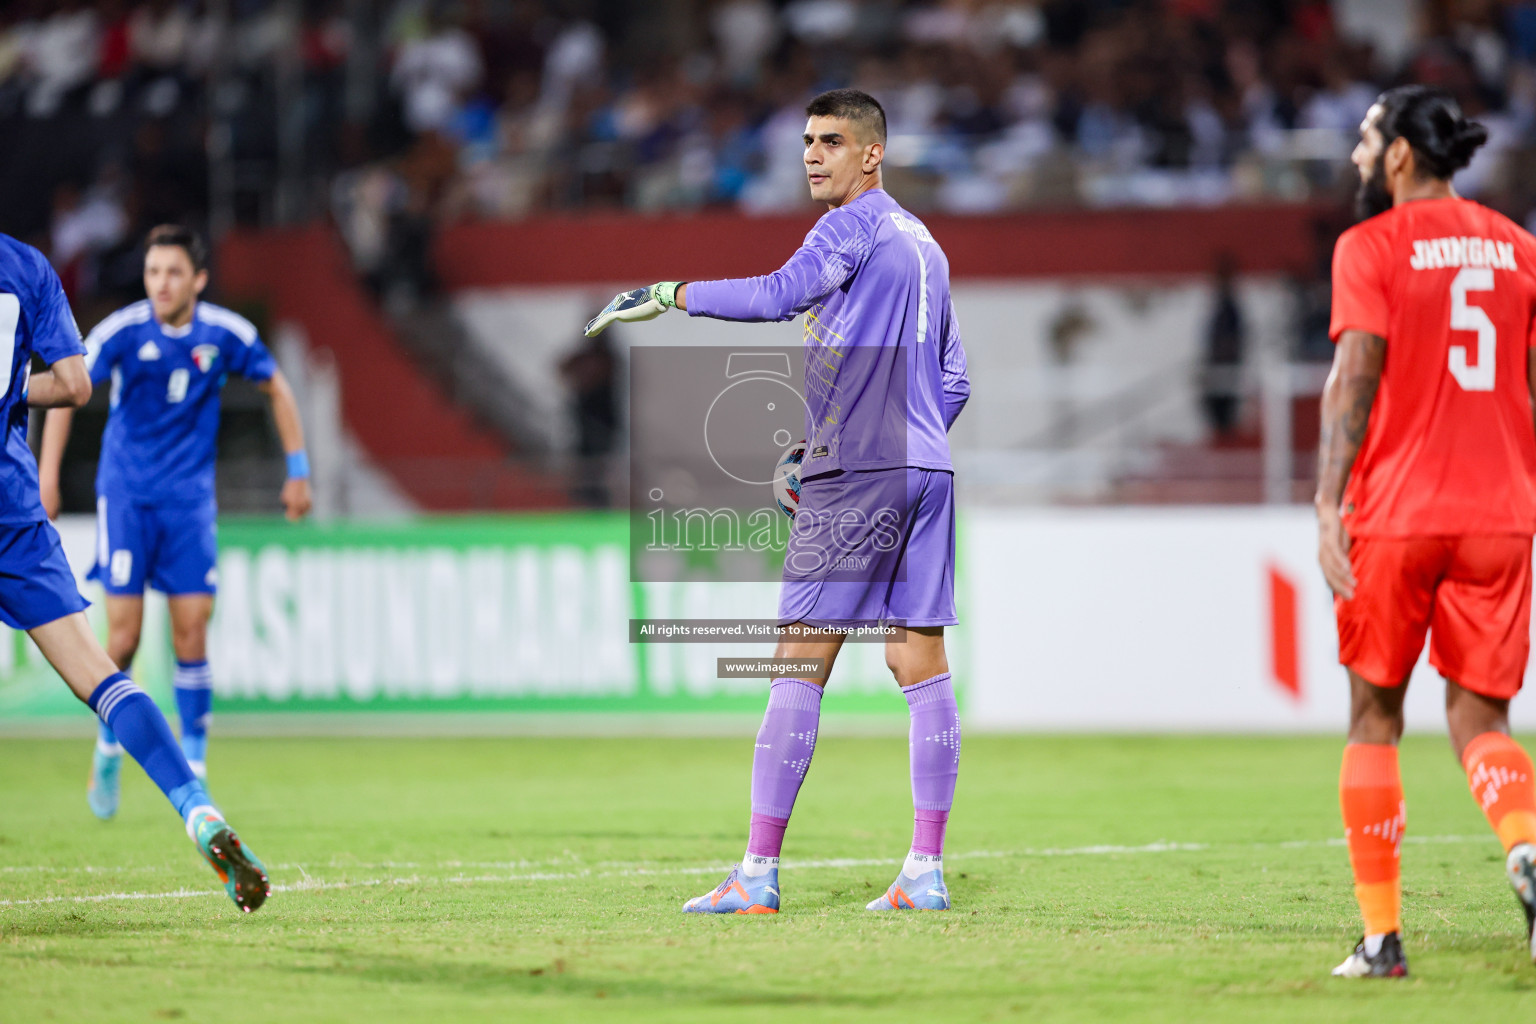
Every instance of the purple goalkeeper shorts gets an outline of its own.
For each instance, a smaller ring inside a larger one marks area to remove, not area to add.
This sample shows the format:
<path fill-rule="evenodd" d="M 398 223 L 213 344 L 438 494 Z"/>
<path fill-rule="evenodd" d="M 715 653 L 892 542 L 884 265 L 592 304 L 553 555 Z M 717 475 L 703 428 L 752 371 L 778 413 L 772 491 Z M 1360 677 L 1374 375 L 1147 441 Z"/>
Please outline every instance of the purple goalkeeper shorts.
<path fill-rule="evenodd" d="M 887 624 L 914 626 L 944 626 L 957 624 L 954 597 L 955 528 L 952 473 L 911 467 L 885 470 L 838 472 L 805 480 L 786 553 L 778 616 L 780 626 L 798 622 L 824 627 Z"/>

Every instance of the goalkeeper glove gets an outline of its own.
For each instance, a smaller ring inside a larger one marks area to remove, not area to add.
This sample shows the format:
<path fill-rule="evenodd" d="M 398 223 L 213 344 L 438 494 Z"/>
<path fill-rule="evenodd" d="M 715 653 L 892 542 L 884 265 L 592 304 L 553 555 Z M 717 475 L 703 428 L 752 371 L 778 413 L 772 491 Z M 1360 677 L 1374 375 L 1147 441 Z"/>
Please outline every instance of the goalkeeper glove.
<path fill-rule="evenodd" d="M 676 306 L 676 292 L 685 282 L 662 282 L 650 286 L 620 293 L 594 318 L 585 327 L 585 336 L 594 338 L 614 322 L 637 322 L 650 320 L 659 316 L 669 308 Z"/>

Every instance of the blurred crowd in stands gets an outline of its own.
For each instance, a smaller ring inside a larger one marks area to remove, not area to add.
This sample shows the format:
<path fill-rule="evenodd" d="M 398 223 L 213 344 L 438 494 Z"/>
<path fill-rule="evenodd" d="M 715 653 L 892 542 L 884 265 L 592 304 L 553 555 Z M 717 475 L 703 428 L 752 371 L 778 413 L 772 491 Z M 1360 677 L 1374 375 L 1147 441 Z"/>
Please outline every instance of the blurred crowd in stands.
<path fill-rule="evenodd" d="M 334 217 L 364 277 L 383 293 L 396 281 L 431 290 L 427 245 L 433 227 L 447 221 L 606 206 L 652 211 L 726 205 L 761 213 L 808 208 L 799 144 L 805 100 L 821 89 L 852 84 L 876 94 L 889 111 L 888 184 L 910 208 L 981 214 L 1031 207 L 1207 204 L 1339 197 L 1353 188 L 1346 160 L 1361 116 L 1380 88 L 1409 79 L 1446 85 L 1493 134 L 1488 150 L 1457 182 L 1464 191 L 1524 220 L 1536 207 L 1536 175 L 1528 173 L 1536 132 L 1536 0 L 549 0 L 9 0 L 0 11 L 0 185 L 4 229 L 47 245 L 77 291 L 112 291 L 137 272 L 123 257 L 144 227 L 173 218 L 221 226 Z"/>

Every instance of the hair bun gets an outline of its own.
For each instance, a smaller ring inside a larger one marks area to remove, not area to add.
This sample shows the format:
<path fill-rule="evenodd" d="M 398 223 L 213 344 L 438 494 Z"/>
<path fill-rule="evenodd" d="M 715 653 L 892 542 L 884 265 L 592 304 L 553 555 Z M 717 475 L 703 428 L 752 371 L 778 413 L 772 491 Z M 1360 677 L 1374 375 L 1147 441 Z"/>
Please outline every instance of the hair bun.
<path fill-rule="evenodd" d="M 1416 170 L 1444 181 L 1469 163 L 1475 151 L 1487 141 L 1489 133 L 1485 126 L 1467 119 L 1452 94 L 1443 88 L 1420 85 L 1406 85 L 1387 90 L 1376 100 L 1381 110 L 1377 123 L 1384 142 L 1389 143 L 1400 137 L 1409 141 L 1416 158 Z"/>
<path fill-rule="evenodd" d="M 1464 145 L 1469 145 L 1475 148 L 1485 143 L 1489 135 L 1487 128 L 1479 122 L 1463 121 L 1457 128 L 1455 139 L 1455 144 L 1459 146 Z"/>
<path fill-rule="evenodd" d="M 1480 123 L 1464 120 L 1459 121 L 1447 149 L 1454 170 L 1467 166 L 1476 150 L 1487 142 L 1489 135 L 1487 128 Z"/>

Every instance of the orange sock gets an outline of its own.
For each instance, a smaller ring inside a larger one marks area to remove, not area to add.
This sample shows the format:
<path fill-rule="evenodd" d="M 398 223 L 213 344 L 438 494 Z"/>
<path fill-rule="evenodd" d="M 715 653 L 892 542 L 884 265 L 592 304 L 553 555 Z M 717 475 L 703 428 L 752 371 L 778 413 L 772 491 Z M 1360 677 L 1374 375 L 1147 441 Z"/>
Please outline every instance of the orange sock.
<path fill-rule="evenodd" d="M 1397 748 L 1391 745 L 1349 744 L 1345 747 L 1340 780 L 1340 798 L 1346 838 L 1366 935 L 1401 931 L 1400 845 L 1405 826 L 1405 807 L 1399 772 Z"/>
<path fill-rule="evenodd" d="M 1489 732 L 1475 737 L 1464 751 L 1463 762 L 1472 792 L 1506 850 L 1520 843 L 1536 843 L 1536 780 L 1531 758 L 1512 738 L 1501 733 Z"/>

